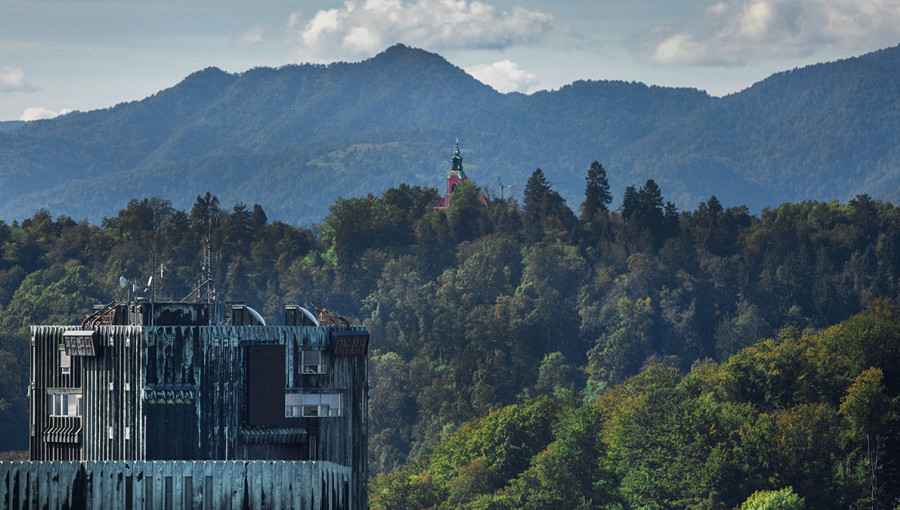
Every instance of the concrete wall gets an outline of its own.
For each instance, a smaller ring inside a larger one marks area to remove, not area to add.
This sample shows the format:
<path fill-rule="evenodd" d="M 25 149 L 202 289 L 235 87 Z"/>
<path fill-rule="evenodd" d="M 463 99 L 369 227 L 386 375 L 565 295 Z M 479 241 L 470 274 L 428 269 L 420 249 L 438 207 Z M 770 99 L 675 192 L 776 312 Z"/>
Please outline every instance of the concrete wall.
<path fill-rule="evenodd" d="M 99 461 L 77 462 L 28 462 L 0 462 L 0 507 L 11 509 L 72 509 L 77 508 L 100 509 L 110 508 L 133 509 L 302 509 L 364 509 L 365 501 L 353 500 L 350 488 L 353 483 L 351 469 L 329 462 L 233 461 Z"/>

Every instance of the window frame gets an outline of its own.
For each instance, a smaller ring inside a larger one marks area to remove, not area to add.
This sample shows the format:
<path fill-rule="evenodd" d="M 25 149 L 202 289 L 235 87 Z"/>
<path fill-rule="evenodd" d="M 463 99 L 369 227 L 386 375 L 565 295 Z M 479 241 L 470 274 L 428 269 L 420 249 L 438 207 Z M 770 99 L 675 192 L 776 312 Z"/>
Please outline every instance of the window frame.
<path fill-rule="evenodd" d="M 49 417 L 83 417 L 83 395 L 80 393 L 54 392 L 48 393 L 49 413 Z"/>
<path fill-rule="evenodd" d="M 59 348 L 59 354 L 60 374 L 68 375 L 72 373 L 72 356 L 66 351 L 64 347 Z"/>
<path fill-rule="evenodd" d="M 301 375 L 318 375 L 325 374 L 327 370 L 325 355 L 324 351 L 318 350 L 307 349 L 305 350 L 301 350 Z M 307 360 L 307 356 L 313 357 L 313 353 L 317 353 L 317 360 Z"/>
<path fill-rule="evenodd" d="M 344 393 L 340 392 L 332 393 L 317 393 L 291 392 L 285 394 L 285 418 L 324 418 L 345 417 L 345 402 Z"/>

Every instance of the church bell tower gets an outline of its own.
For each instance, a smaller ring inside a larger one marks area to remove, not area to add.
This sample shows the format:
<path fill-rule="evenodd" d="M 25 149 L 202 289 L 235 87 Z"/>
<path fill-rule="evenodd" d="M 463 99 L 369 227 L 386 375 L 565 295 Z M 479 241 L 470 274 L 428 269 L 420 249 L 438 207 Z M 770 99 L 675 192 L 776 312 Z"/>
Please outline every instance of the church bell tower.
<path fill-rule="evenodd" d="M 457 138 L 454 154 L 452 158 L 452 165 L 447 177 L 447 183 L 445 196 L 435 208 L 437 210 L 445 210 L 449 204 L 451 196 L 457 185 L 461 182 L 468 179 L 464 172 L 459 147 L 459 142 Z"/>

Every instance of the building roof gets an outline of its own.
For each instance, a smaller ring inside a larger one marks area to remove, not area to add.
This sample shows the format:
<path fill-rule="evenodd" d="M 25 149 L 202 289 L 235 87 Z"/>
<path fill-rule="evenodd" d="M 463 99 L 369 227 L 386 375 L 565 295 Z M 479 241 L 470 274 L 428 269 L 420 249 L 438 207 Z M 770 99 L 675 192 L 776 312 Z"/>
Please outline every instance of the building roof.
<path fill-rule="evenodd" d="M 461 179 L 467 179 L 463 169 L 462 160 L 460 153 L 459 146 L 459 142 L 457 138 L 455 150 L 452 159 L 452 165 L 448 177 L 455 176 Z"/>

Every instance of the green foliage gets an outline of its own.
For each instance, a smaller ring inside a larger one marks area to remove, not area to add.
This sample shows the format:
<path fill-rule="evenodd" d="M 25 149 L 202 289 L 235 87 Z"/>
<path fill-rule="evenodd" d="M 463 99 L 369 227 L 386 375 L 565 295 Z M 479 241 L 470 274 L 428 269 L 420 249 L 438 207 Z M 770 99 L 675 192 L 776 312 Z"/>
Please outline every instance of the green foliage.
<path fill-rule="evenodd" d="M 13 295 L 0 323 L 0 329 L 23 338 L 28 338 L 28 326 L 32 324 L 66 323 L 79 322 L 82 317 L 92 309 L 92 305 L 102 299 L 98 287 L 90 278 L 88 268 L 72 260 L 64 264 L 55 264 L 46 269 L 37 271 L 27 276 Z"/>
<path fill-rule="evenodd" d="M 558 401 L 544 397 L 522 404 L 505 407 L 471 423 L 464 424 L 437 447 L 432 455 L 429 470 L 437 481 L 444 482 L 457 477 L 463 469 L 480 458 L 496 473 L 496 477 L 502 481 L 515 477 L 527 468 L 529 459 L 546 445 L 551 435 L 552 427 L 558 418 L 559 408 Z"/>
<path fill-rule="evenodd" d="M 803 498 L 794 493 L 791 486 L 777 491 L 759 491 L 750 496 L 746 501 L 741 504 L 741 510 L 804 510 L 806 506 Z"/>
<path fill-rule="evenodd" d="M 880 369 L 855 369 L 860 351 L 845 351 L 840 343 L 848 331 L 893 350 L 899 342 L 900 309 L 881 302 L 865 312 L 820 333 L 803 335 L 789 329 L 778 336 L 744 349 L 721 365 L 709 360 L 695 363 L 687 376 L 665 365 L 653 365 L 615 386 L 592 403 L 584 403 L 578 394 L 561 393 L 553 400 L 545 398 L 504 408 L 462 425 L 444 438 L 429 455 L 402 471 L 407 480 L 431 480 L 426 493 L 441 496 L 430 504 L 435 508 L 692 508 L 696 509 L 759 508 L 845 508 L 860 505 L 880 507 L 895 496 L 896 474 L 889 467 L 900 455 L 888 431 L 896 412 L 897 388 L 888 389 Z M 545 357 L 541 371 L 562 365 L 559 353 Z M 373 491 L 394 490 L 389 476 L 375 480 Z M 865 449 L 874 442 L 870 435 L 881 435 L 881 445 L 866 456 Z M 870 465 L 877 453 L 879 466 Z"/>
<path fill-rule="evenodd" d="M 538 371 L 538 377 L 533 390 L 539 393 L 551 394 L 555 396 L 561 396 L 571 389 L 584 387 L 585 383 L 582 371 L 577 367 L 567 363 L 565 357 L 561 352 L 558 351 L 544 356 Z"/>
<path fill-rule="evenodd" d="M 883 382 L 883 374 L 880 369 L 872 367 L 862 372 L 854 379 L 841 403 L 840 412 L 848 422 L 850 434 L 857 439 L 864 439 L 868 436 L 879 432 L 888 418 L 890 403 L 886 397 Z"/>
<path fill-rule="evenodd" d="M 589 362 L 588 370 L 593 380 L 600 381 L 620 382 L 629 375 L 637 372 L 643 360 L 647 358 L 652 349 L 654 313 L 650 298 L 632 300 L 627 297 L 622 297 L 617 302 L 615 318 L 611 318 L 612 326 L 607 334 L 600 337 L 588 355 Z"/>
<path fill-rule="evenodd" d="M 591 165 L 586 178 L 585 199 L 581 206 L 582 220 L 586 222 L 592 221 L 601 214 L 608 212 L 608 207 L 612 200 L 612 196 L 607 178 L 606 171 L 598 161 L 594 161 Z"/>
<path fill-rule="evenodd" d="M 416 468 L 411 468 L 383 474 L 376 478 L 368 496 L 370 507 L 376 509 L 418 510 L 432 507 L 441 502 L 446 496 L 430 475 L 426 473 L 418 474 Z"/>
<path fill-rule="evenodd" d="M 473 182 L 466 180 L 461 182 L 456 186 L 446 211 L 447 223 L 454 240 L 458 243 L 475 239 L 489 233 L 490 226 L 487 221 L 487 210 L 481 192 Z"/>
<path fill-rule="evenodd" d="M 713 196 L 695 211 L 675 212 L 654 182 L 630 191 L 642 212 L 595 209 L 590 226 L 576 216 L 549 184 L 549 175 L 536 175 L 524 209 L 511 200 L 484 197 L 475 183 L 459 186 L 447 212 L 432 210 L 439 198 L 433 189 L 407 185 L 337 202 L 316 232 L 270 219 L 260 205 L 223 206 L 213 194 L 200 195 L 186 212 L 161 199 L 138 199 L 97 227 L 41 211 L 21 223 L 0 226 L 0 426 L 10 431 L 4 449 L 22 450 L 26 436 L 27 324 L 53 322 L 77 323 L 93 304 L 119 298 L 118 277 L 139 281 L 159 274 L 157 294 L 183 298 L 201 278 L 208 238 L 219 295 L 258 307 L 272 324 L 281 320 L 283 304 L 315 301 L 368 325 L 372 336 L 370 467 L 391 490 L 379 494 L 384 507 L 541 508 L 736 507 L 755 491 L 793 486 L 813 508 L 886 505 L 900 497 L 896 440 L 900 370 L 900 325 L 894 303 L 900 292 L 900 209 L 862 196 L 850 202 L 785 204 L 755 217 L 744 208 L 726 208 Z M 642 216 L 657 218 L 659 230 L 653 230 Z"/>

